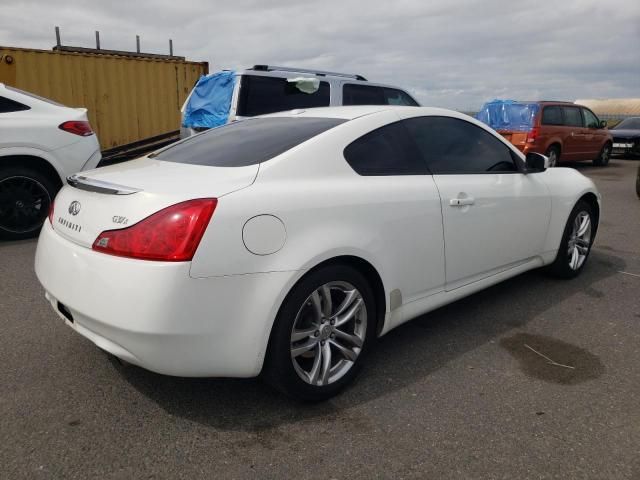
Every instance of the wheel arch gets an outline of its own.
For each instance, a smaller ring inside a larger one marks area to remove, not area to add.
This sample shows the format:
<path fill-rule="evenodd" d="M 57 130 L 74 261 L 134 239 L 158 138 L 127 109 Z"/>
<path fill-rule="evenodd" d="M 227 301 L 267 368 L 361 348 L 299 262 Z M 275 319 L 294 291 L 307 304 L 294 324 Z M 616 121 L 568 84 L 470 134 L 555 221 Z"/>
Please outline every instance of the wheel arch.
<path fill-rule="evenodd" d="M 373 292 L 374 298 L 376 305 L 376 333 L 378 334 L 382 331 L 386 310 L 386 294 L 382 278 L 377 269 L 368 261 L 361 257 L 354 255 L 340 255 L 323 261 L 318 264 L 306 272 L 299 281 L 308 274 L 321 268 L 331 265 L 345 265 L 353 268 L 364 276 Z"/>
<path fill-rule="evenodd" d="M 29 154 L 9 154 L 7 155 L 0 155 L 0 168 L 15 167 L 31 168 L 46 176 L 56 183 L 57 188 L 63 187 L 63 179 L 54 165 L 48 160 L 40 156 Z"/>
<path fill-rule="evenodd" d="M 594 232 L 594 236 L 597 231 L 599 223 L 600 213 L 600 205 L 598 201 L 597 196 L 592 192 L 587 192 L 579 198 L 576 204 L 581 201 L 584 201 L 590 205 L 594 213 L 596 218 Z"/>
<path fill-rule="evenodd" d="M 547 152 L 553 147 L 557 148 L 558 152 L 558 156 L 560 156 L 563 150 L 561 141 L 558 139 L 553 139 L 548 145 L 545 151 Z"/>
<path fill-rule="evenodd" d="M 264 348 L 265 354 L 271 343 L 271 338 L 276 320 L 291 293 L 300 282 L 312 273 L 322 268 L 333 265 L 345 265 L 353 268 L 364 276 L 372 289 L 376 306 L 376 333 L 378 334 L 383 330 L 386 313 L 386 295 L 383 281 L 381 276 L 378 271 L 370 262 L 359 256 L 351 254 L 343 254 L 334 256 L 320 261 L 304 271 L 292 282 L 276 305 L 275 314 L 272 313 L 271 323 L 268 328 L 267 343 Z"/>

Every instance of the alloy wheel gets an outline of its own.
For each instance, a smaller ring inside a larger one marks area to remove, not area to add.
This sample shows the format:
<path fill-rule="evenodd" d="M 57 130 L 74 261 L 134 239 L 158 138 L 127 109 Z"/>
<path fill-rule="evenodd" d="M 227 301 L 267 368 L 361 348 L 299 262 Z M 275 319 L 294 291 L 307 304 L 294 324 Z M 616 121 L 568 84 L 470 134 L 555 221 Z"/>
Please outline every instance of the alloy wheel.
<path fill-rule="evenodd" d="M 51 204 L 51 196 L 43 184 L 32 178 L 23 176 L 12 176 L 0 180 L 0 229 L 13 233 L 25 233 L 32 232 L 38 229 L 46 218 Z"/>
<path fill-rule="evenodd" d="M 290 351 L 294 368 L 299 377 L 308 384 L 316 386 L 324 386 L 334 383 L 344 376 L 353 366 L 362 351 L 366 336 L 367 322 L 367 309 L 361 293 L 349 282 L 335 281 L 324 284 L 311 293 L 298 312 L 294 322 L 291 334 Z"/>
<path fill-rule="evenodd" d="M 549 161 L 549 167 L 556 167 L 557 163 L 558 156 L 556 151 L 551 149 L 548 155 Z"/>
<path fill-rule="evenodd" d="M 572 232 L 569 238 L 568 245 L 568 255 L 569 267 L 573 270 L 578 270 L 584 263 L 588 254 L 591 240 L 592 227 L 591 226 L 591 218 L 588 212 L 584 211 L 580 211 L 574 219 Z"/>

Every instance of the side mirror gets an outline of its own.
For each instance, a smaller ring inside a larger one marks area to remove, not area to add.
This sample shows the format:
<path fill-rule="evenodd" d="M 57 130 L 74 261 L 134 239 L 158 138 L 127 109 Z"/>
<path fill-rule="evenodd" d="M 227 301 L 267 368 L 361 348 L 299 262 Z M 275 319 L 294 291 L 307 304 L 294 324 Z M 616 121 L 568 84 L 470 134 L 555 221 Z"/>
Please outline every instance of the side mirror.
<path fill-rule="evenodd" d="M 600 123 L 600 128 L 606 128 L 608 124 L 607 121 L 603 120 L 601 120 Z"/>
<path fill-rule="evenodd" d="M 526 164 L 527 172 L 541 172 L 546 170 L 549 166 L 549 159 L 547 156 L 534 152 L 529 152 L 526 157 Z"/>

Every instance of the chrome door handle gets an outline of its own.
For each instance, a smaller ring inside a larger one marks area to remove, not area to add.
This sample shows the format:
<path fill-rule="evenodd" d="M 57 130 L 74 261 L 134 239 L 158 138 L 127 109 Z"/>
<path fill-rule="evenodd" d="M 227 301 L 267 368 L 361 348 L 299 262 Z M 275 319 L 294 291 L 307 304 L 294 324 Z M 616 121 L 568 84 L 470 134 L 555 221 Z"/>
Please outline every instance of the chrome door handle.
<path fill-rule="evenodd" d="M 449 205 L 452 206 L 463 206 L 474 205 L 476 200 L 472 197 L 466 197 L 464 198 L 458 198 L 450 199 Z"/>

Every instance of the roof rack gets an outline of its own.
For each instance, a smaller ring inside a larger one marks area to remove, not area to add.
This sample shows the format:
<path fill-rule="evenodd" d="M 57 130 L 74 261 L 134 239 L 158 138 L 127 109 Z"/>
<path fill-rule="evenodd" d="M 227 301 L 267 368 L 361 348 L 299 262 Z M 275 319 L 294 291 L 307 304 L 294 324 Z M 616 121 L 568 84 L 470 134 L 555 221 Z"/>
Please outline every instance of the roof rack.
<path fill-rule="evenodd" d="M 247 70 L 262 71 L 280 71 L 302 73 L 309 74 L 313 74 L 319 76 L 335 76 L 349 78 L 362 81 L 367 81 L 365 77 L 355 74 L 347 74 L 334 72 L 306 69 L 287 67 L 268 65 L 255 65 Z"/>

